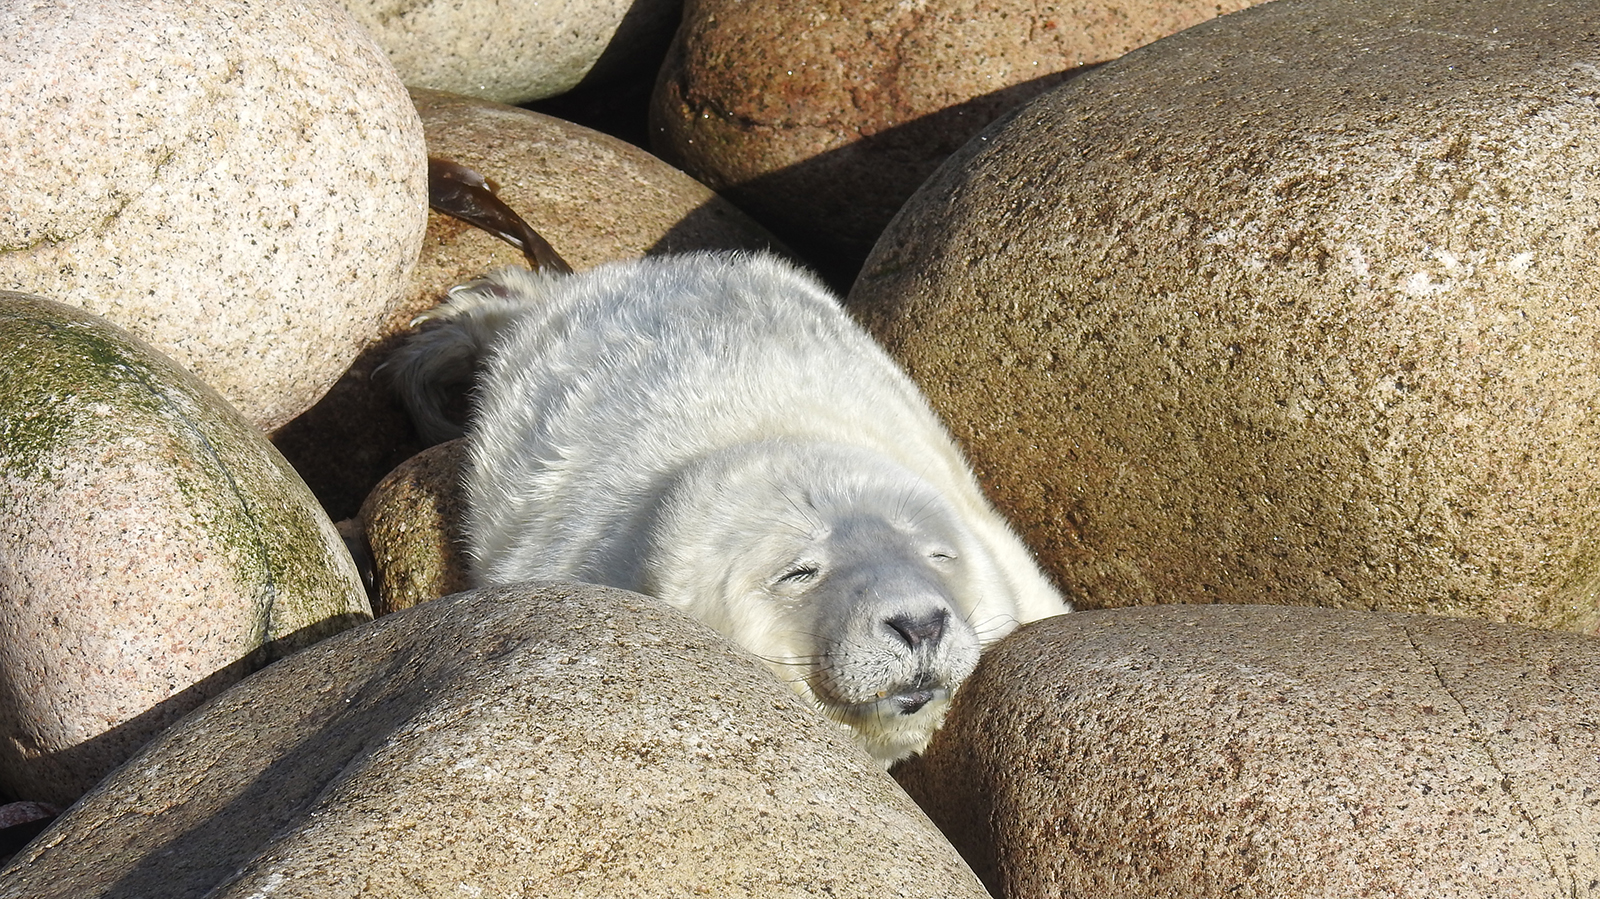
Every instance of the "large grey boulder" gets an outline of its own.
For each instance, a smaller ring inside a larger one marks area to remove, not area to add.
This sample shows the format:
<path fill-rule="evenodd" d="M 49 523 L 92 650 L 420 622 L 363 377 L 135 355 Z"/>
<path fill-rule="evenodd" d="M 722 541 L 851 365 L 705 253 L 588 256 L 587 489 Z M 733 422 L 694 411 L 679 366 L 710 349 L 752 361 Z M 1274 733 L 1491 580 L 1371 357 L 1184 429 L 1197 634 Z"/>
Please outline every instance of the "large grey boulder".
<path fill-rule="evenodd" d="M 925 185 L 881 239 L 848 300 L 920 381 L 966 447 L 982 477 L 1080 608 L 1159 602 L 1272 602 L 1465 614 L 1589 632 L 1600 626 L 1600 354 L 1600 252 L 1600 106 L 1595 103 L 1600 7 L 1579 0 L 1502 4 L 1449 0 L 1281 0 L 1219 18 L 1136 51 L 1039 99 L 972 143 Z"/>
<path fill-rule="evenodd" d="M 62 0 L 0 2 L 0 191 L 0 288 L 46 295 L 101 314 L 160 348 L 216 388 L 261 429 L 276 428 L 315 402 L 350 364 L 405 284 L 419 250 L 427 212 L 425 153 L 420 122 L 391 64 L 347 13 L 320 0 L 150 0 L 138 3 Z"/>
<path fill-rule="evenodd" d="M 1366 896 L 1467 899 L 1595 896 L 1600 890 L 1600 731 L 1600 639 L 1474 620 L 1269 606 L 1163 606 L 1084 612 L 1027 625 L 991 649 L 956 698 L 949 719 L 923 756 L 896 772 L 997 894 L 1008 899 L 1071 896 L 1111 899 L 1289 899 Z"/>
<path fill-rule="evenodd" d="M 881 768 L 756 662 L 706 628 L 653 599 L 604 588 L 575 585 L 528 585 L 462 593 L 390 615 L 278 663 L 225 694 L 160 739 L 57 822 L 0 874 L 0 897 L 311 897 L 384 896 L 739 897 L 986 896 L 969 869 Z"/>
<path fill-rule="evenodd" d="M 0 791 L 65 807 L 167 725 L 276 656 L 372 616 L 360 580 L 335 528 L 283 458 L 222 397 L 144 342 L 75 307 L 0 291 L 0 567 Z"/>

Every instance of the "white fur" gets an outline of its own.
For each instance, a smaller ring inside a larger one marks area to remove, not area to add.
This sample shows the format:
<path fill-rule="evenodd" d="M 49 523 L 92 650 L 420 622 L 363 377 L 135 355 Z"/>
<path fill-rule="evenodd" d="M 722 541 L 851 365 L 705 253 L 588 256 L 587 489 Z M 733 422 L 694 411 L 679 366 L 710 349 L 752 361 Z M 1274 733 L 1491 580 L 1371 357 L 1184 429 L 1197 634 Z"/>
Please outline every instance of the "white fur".
<path fill-rule="evenodd" d="M 1069 611 L 1019 540 L 987 502 L 953 442 L 910 380 L 811 277 L 770 256 L 694 254 L 611 264 L 577 275 L 548 275 L 512 267 L 455 290 L 430 324 L 388 364 L 418 422 L 440 440 L 453 435 L 439 408 L 438 382 L 459 378 L 464 364 L 483 356 L 469 435 L 466 530 L 476 581 L 488 585 L 534 579 L 575 579 L 649 593 L 687 611 L 749 649 L 886 763 L 921 750 L 942 719 L 950 692 L 971 672 L 980 646 L 1024 622 Z"/>

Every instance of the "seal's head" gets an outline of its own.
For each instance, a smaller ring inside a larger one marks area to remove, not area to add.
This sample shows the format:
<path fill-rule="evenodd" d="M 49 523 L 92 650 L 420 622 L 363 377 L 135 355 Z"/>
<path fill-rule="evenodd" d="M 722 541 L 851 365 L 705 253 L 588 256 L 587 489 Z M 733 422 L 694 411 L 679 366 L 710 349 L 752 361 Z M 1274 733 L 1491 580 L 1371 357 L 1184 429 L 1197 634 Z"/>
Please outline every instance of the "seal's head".
<path fill-rule="evenodd" d="M 935 488 L 908 470 L 870 451 L 828 443 L 760 440 L 701 460 L 663 493 L 644 554 L 644 589 L 686 610 L 755 654 L 800 694 L 814 701 L 825 714 L 851 729 L 868 752 L 887 764 L 921 750 L 942 721 L 951 694 L 975 667 L 981 645 L 1013 629 L 1017 610 L 988 551 Z"/>

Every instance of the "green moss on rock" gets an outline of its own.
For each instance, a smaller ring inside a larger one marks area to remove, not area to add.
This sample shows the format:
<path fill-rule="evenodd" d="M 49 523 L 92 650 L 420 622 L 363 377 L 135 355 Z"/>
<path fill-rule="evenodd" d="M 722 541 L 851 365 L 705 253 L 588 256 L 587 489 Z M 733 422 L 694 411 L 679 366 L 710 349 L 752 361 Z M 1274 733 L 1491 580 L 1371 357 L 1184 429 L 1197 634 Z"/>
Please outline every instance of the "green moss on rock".
<path fill-rule="evenodd" d="M 253 643 L 326 636 L 324 622 L 348 623 L 371 615 L 360 582 L 333 527 L 305 485 L 271 445 L 217 393 L 149 345 L 83 310 L 24 294 L 0 293 L 0 344 L 9 348 L 0 370 L 0 478 L 13 482 L 13 489 L 50 490 L 59 460 L 87 452 L 126 452 L 144 455 L 144 462 L 164 469 L 178 486 L 182 502 L 235 568 L 238 588 L 255 591 L 259 598 Z"/>

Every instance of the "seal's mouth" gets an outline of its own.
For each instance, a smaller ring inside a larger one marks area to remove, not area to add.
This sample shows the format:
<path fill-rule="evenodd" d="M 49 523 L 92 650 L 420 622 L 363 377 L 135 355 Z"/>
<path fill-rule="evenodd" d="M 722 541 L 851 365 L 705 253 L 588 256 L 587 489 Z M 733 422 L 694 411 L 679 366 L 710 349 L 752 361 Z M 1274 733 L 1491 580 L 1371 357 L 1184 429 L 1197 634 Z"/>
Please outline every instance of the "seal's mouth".
<path fill-rule="evenodd" d="M 951 691 L 944 687 L 914 687 L 893 693 L 883 692 L 878 699 L 870 702 L 833 705 L 833 710 L 845 720 L 879 718 L 900 715 L 913 715 L 932 703 L 950 699 Z"/>

